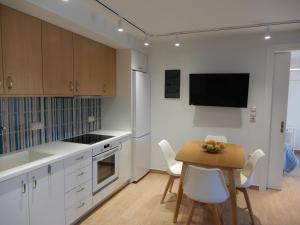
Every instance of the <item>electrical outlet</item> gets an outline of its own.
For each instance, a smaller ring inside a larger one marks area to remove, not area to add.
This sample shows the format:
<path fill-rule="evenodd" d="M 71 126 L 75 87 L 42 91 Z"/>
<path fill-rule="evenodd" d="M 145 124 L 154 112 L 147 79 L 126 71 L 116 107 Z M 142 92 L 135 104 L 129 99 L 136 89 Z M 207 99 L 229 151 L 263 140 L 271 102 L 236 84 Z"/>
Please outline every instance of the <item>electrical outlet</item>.
<path fill-rule="evenodd" d="M 250 112 L 249 116 L 250 118 L 249 119 L 251 123 L 255 123 L 256 121 L 256 107 L 255 106 L 250 108 Z"/>
<path fill-rule="evenodd" d="M 95 122 L 96 118 L 95 120 L 95 116 L 89 116 L 88 118 L 88 122 L 91 123 Z"/>
<path fill-rule="evenodd" d="M 40 130 L 44 128 L 44 124 L 41 122 L 34 122 L 32 123 L 31 124 L 31 129 L 32 131 L 36 130 Z"/>

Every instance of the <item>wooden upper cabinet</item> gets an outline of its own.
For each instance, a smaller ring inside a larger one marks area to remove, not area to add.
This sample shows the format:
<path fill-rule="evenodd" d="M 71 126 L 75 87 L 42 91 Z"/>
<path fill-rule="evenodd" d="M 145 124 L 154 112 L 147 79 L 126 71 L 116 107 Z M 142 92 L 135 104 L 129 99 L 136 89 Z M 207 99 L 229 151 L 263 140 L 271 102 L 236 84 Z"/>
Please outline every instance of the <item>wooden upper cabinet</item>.
<path fill-rule="evenodd" d="M 104 56 L 104 79 L 102 89 L 103 87 L 103 95 L 106 96 L 115 96 L 116 94 L 116 50 L 110 47 L 106 46 L 105 45 Z"/>
<path fill-rule="evenodd" d="M 2 21 L 1 22 L 2 17 L 1 19 L 2 10 L 2 6 L 0 6 L 0 94 L 3 94 L 4 92 L 4 88 L 3 83 L 4 85 L 3 79 L 4 81 L 3 76 L 3 71 L 2 56 L 2 34 L 1 30 L 2 31 L 1 27 Z"/>
<path fill-rule="evenodd" d="M 105 69 L 106 65 L 104 65 L 105 51 L 105 46 L 92 40 L 86 38 L 75 34 L 73 35 L 74 51 L 74 71 L 75 91 L 75 95 L 104 95 L 104 89 Z"/>
<path fill-rule="evenodd" d="M 73 40 L 72 33 L 63 29 L 43 21 L 42 28 L 42 38 L 43 60 L 43 79 L 44 95 L 59 96 L 73 96 L 74 85 L 73 80 Z"/>
<path fill-rule="evenodd" d="M 2 38 L 3 60 L 4 82 L 5 94 L 12 95 L 43 95 L 42 76 L 42 55 L 41 20 L 4 6 L 2 6 L 1 18 L 2 26 Z"/>

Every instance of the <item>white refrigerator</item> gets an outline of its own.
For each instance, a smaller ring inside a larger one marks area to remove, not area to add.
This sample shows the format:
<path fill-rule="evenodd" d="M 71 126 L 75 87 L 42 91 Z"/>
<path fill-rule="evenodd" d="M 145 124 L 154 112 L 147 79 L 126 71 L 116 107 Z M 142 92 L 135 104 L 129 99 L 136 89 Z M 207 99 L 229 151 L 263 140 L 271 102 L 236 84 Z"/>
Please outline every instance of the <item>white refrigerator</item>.
<path fill-rule="evenodd" d="M 151 138 L 150 121 L 150 115 L 151 95 L 150 76 L 145 73 L 137 71 L 133 71 L 133 134 L 133 180 L 137 181 L 149 172 L 150 168 L 150 142 Z"/>

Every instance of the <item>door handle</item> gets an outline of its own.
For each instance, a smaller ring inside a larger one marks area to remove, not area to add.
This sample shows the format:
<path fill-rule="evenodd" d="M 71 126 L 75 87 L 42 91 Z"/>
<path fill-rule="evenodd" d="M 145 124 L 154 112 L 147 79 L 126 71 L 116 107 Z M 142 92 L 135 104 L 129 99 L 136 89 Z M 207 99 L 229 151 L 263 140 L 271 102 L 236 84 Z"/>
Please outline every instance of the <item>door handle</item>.
<path fill-rule="evenodd" d="M 22 183 L 22 191 L 21 191 L 23 194 L 26 193 L 26 184 L 23 180 Z"/>
<path fill-rule="evenodd" d="M 71 93 L 72 92 L 74 91 L 74 85 L 72 81 L 70 81 L 69 85 Z"/>
<path fill-rule="evenodd" d="M 7 79 L 7 87 L 8 89 L 12 89 L 13 87 L 13 80 L 11 76 L 8 76 Z"/>
<path fill-rule="evenodd" d="M 31 178 L 33 179 L 33 189 L 36 189 L 37 187 L 37 181 L 35 177 Z"/>
<path fill-rule="evenodd" d="M 281 125 L 280 132 L 283 133 L 284 133 L 285 122 L 283 121 L 281 121 Z"/>

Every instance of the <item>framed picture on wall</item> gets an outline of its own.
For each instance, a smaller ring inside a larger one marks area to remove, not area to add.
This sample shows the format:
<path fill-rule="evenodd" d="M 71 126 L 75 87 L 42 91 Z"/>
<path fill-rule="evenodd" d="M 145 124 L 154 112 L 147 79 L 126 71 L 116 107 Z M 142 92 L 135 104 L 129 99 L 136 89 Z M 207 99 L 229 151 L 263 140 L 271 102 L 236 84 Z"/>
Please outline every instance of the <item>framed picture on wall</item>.
<path fill-rule="evenodd" d="M 180 70 L 165 70 L 165 98 L 180 98 Z"/>

